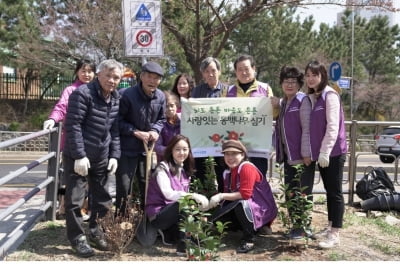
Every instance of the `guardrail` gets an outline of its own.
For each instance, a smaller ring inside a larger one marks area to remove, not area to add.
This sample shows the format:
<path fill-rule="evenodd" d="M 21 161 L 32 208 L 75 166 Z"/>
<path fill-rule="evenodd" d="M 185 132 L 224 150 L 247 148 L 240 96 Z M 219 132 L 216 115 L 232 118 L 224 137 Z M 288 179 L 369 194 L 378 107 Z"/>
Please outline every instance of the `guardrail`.
<path fill-rule="evenodd" d="M 357 181 L 356 176 L 358 158 L 363 155 L 372 154 L 395 156 L 390 154 L 385 154 L 376 152 L 375 147 L 375 141 L 374 136 L 386 126 L 400 126 L 400 122 L 388 121 L 360 121 L 354 120 L 352 121 L 345 121 L 346 129 L 348 134 L 347 138 L 349 150 L 347 154 L 348 164 L 348 168 L 344 172 L 348 177 L 343 176 L 343 184 L 348 184 L 348 189 L 343 191 L 343 193 L 348 194 L 348 204 L 352 206 L 354 202 L 355 185 Z M 371 139 L 364 135 L 360 135 L 360 127 L 373 127 L 375 132 Z M 269 166 L 268 177 L 272 178 L 273 174 L 273 168 L 275 168 L 275 154 L 272 153 L 269 160 Z M 400 156 L 395 158 L 394 165 L 394 183 L 399 184 L 398 177 L 398 168 Z M 321 181 L 319 173 L 316 176 L 315 185 Z M 324 191 L 316 190 L 314 188 L 313 193 L 325 193 Z M 367 150 L 369 151 L 362 151 Z"/>
<path fill-rule="evenodd" d="M 46 189 L 45 202 L 39 209 L 35 211 L 34 215 L 29 216 L 27 221 L 22 224 L 17 226 L 10 234 L 13 234 L 7 237 L 0 243 L 0 259 L 2 260 L 10 249 L 15 246 L 18 240 L 28 232 L 43 215 L 45 220 L 50 220 L 54 221 L 56 218 L 56 212 L 58 184 L 59 174 L 58 176 L 60 156 L 60 149 L 59 144 L 61 137 L 61 125 L 50 130 L 44 130 L 20 137 L 2 142 L 0 142 L 0 149 L 5 148 L 49 134 L 49 150 L 47 154 L 16 170 L 0 178 L 0 186 L 21 175 L 41 164 L 48 161 L 47 172 L 47 177 L 16 202 L 0 213 L 0 221 L 2 221 L 13 214 L 18 209 L 36 195 L 42 190 Z"/>

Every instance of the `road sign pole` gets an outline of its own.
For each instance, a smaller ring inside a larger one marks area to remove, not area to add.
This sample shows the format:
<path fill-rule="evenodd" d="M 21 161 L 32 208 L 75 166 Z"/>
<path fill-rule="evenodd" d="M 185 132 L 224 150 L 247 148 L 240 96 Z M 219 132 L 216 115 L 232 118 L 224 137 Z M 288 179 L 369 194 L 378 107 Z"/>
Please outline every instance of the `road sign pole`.
<path fill-rule="evenodd" d="M 351 74 L 350 93 L 350 120 L 353 120 L 353 114 L 354 88 L 354 46 L 354 5 L 352 8 L 352 20 L 351 43 Z"/>

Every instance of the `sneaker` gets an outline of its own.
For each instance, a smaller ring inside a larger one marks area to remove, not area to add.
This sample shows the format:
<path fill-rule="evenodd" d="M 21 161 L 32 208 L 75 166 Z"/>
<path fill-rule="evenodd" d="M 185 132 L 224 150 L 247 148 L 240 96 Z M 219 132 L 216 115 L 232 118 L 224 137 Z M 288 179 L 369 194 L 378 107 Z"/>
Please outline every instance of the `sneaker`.
<path fill-rule="evenodd" d="M 300 240 L 305 238 L 306 236 L 305 232 L 304 232 L 303 228 L 295 228 L 291 229 L 289 233 L 285 236 L 289 239 L 292 240 Z"/>
<path fill-rule="evenodd" d="M 314 235 L 317 239 L 323 239 L 328 238 L 328 234 L 329 234 L 331 229 L 328 227 L 325 228 L 319 232 Z"/>
<path fill-rule="evenodd" d="M 324 240 L 319 243 L 319 247 L 323 249 L 327 249 L 332 248 L 338 246 L 340 246 L 340 242 L 339 235 L 334 235 L 330 232 L 329 231 L 328 237 Z"/>
<path fill-rule="evenodd" d="M 307 238 L 312 239 L 316 239 L 315 236 L 310 229 L 298 228 L 292 228 L 289 233 L 284 235 L 287 239 L 294 240 L 299 240 Z"/>
<path fill-rule="evenodd" d="M 158 232 L 161 237 L 162 241 L 163 244 L 167 246 L 169 246 L 173 245 L 173 243 L 171 240 L 170 242 L 168 238 L 161 229 L 158 229 Z"/>
<path fill-rule="evenodd" d="M 258 231 L 258 234 L 261 235 L 272 235 L 272 228 L 270 226 L 266 225 L 262 226 Z"/>
<path fill-rule="evenodd" d="M 74 244 L 73 242 L 72 248 L 73 250 L 78 256 L 86 258 L 93 256 L 95 253 L 94 251 L 87 242 L 86 239 L 87 238 L 83 235 L 82 235 L 77 239 L 76 240 Z"/>
<path fill-rule="evenodd" d="M 255 248 L 254 243 L 250 242 L 242 241 L 240 245 L 236 250 L 237 253 L 246 253 L 254 249 Z"/>
<path fill-rule="evenodd" d="M 184 240 L 180 240 L 177 245 L 177 247 L 176 252 L 178 256 L 186 256 L 186 244 Z"/>
<path fill-rule="evenodd" d="M 89 232 L 89 243 L 94 247 L 102 251 L 107 251 L 108 249 L 108 244 L 106 240 L 105 239 L 104 234 L 95 234 L 91 232 Z"/>

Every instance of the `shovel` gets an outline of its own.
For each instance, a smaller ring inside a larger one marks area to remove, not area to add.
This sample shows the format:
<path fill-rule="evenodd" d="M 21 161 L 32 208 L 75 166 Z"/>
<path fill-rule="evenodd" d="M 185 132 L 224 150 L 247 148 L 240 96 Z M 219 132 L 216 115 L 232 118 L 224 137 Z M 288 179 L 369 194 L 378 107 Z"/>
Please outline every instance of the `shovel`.
<path fill-rule="evenodd" d="M 141 245 L 147 247 L 152 245 L 155 243 L 157 236 L 157 229 L 148 221 L 147 216 L 145 210 L 142 218 L 137 228 L 136 235 L 137 239 Z M 151 142 L 149 147 L 145 142 L 144 147 L 146 154 L 146 160 L 145 183 L 145 198 L 144 202 L 146 205 L 147 197 L 148 183 L 152 165 L 152 155 L 155 143 Z"/>

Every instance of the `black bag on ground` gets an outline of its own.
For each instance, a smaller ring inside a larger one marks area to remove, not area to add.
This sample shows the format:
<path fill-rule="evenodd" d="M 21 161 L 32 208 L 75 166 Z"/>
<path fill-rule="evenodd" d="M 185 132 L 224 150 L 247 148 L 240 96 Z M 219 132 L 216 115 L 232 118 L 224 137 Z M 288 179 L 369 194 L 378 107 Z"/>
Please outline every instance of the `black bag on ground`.
<path fill-rule="evenodd" d="M 363 177 L 356 185 L 356 194 L 363 200 L 378 196 L 382 194 L 391 194 L 395 193 L 395 189 L 393 184 L 386 172 L 382 167 L 376 168 L 372 167 L 370 171 L 365 173 Z"/>

